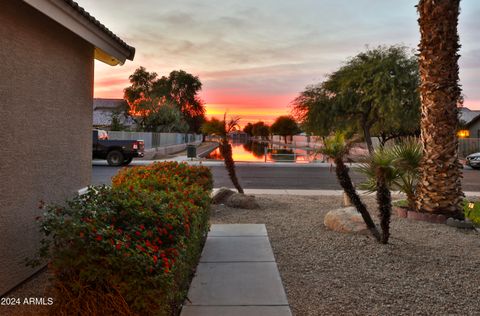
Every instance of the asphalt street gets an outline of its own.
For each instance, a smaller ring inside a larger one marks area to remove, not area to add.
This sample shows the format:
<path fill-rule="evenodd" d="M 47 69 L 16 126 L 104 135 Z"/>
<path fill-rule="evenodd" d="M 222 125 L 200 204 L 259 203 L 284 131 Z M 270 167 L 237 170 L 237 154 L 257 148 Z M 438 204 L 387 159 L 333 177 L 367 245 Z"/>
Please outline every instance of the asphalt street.
<path fill-rule="evenodd" d="M 247 189 L 294 189 L 317 190 L 336 190 L 340 189 L 335 176 L 334 170 L 324 166 L 318 167 L 310 165 L 306 166 L 281 166 L 247 165 L 243 164 L 237 166 L 237 175 L 242 186 Z M 112 176 L 116 174 L 120 168 L 101 165 L 94 165 L 92 168 L 92 184 L 110 184 Z M 464 177 L 462 181 L 464 191 L 480 191 L 480 170 L 473 170 L 469 169 L 463 169 Z M 208 166 L 211 168 L 214 180 L 214 187 L 232 187 L 226 169 L 221 165 L 216 166 Z M 351 175 L 354 183 L 362 182 L 363 176 L 351 171 Z"/>

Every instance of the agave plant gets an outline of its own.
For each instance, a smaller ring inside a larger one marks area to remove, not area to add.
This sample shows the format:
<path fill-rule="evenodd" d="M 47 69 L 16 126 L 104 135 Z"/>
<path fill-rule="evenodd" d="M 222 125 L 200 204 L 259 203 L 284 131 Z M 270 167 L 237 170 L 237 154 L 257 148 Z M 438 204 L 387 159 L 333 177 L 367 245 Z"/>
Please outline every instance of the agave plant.
<path fill-rule="evenodd" d="M 381 241 L 381 236 L 365 205 L 361 200 L 353 184 L 349 173 L 349 169 L 345 164 L 343 160 L 350 150 L 350 149 L 354 142 L 353 141 L 347 142 L 345 134 L 338 131 L 335 135 L 325 138 L 323 147 L 320 152 L 333 160 L 336 166 L 335 169 L 336 175 L 340 185 L 349 198 L 352 203 L 361 215 L 367 227 L 374 237 L 379 241 Z"/>

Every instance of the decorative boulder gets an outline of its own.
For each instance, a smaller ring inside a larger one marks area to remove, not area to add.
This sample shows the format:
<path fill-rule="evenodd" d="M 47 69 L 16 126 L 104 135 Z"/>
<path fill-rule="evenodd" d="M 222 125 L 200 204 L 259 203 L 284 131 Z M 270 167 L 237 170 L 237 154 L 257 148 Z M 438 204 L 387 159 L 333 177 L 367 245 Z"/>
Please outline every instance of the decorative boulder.
<path fill-rule="evenodd" d="M 361 215 L 354 207 L 348 207 L 340 209 L 334 210 L 327 213 L 324 218 L 324 225 L 328 228 L 335 231 L 345 233 L 369 233 L 366 224 L 365 224 Z"/>
<path fill-rule="evenodd" d="M 226 201 L 226 205 L 233 208 L 251 209 L 255 209 L 259 208 L 259 206 L 254 196 L 237 193 L 233 193 Z"/>
<path fill-rule="evenodd" d="M 225 187 L 222 187 L 213 195 L 212 200 L 212 204 L 225 204 L 227 199 L 232 195 L 235 193 L 235 192 Z"/>

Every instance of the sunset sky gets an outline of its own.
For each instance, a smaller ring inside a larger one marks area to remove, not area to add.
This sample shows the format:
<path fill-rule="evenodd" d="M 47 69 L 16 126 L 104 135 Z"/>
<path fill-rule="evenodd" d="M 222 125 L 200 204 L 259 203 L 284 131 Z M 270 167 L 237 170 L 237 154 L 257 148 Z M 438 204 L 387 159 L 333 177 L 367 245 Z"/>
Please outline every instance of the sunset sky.
<path fill-rule="evenodd" d="M 289 104 L 305 86 L 322 81 L 328 73 L 336 70 L 348 57 L 352 57 L 366 48 L 381 45 L 402 44 L 415 49 L 419 40 L 419 35 L 415 5 L 418 0 L 298 0 L 294 1 L 264 0 L 169 0 L 75 0 L 83 7 L 129 44 L 136 48 L 136 59 L 120 67 L 110 67 L 96 61 L 95 97 L 121 98 L 128 83 L 128 76 L 140 65 L 161 75 L 168 75 L 169 71 L 181 69 L 198 76 L 204 85 L 201 95 L 207 106 L 207 115 L 218 115 L 227 110 L 229 114 L 241 116 L 244 122 L 262 120 L 269 122 L 279 115 L 289 113 Z M 462 45 L 460 65 L 461 82 L 465 96 L 465 106 L 475 110 L 480 108 L 480 0 L 461 0 L 460 31 Z"/>

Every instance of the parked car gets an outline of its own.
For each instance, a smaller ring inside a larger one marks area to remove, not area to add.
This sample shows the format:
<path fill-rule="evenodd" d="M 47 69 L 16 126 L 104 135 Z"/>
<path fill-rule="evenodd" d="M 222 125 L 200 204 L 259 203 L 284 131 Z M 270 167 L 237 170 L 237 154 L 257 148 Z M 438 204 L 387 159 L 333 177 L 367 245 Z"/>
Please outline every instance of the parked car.
<path fill-rule="evenodd" d="M 144 157 L 144 140 L 109 140 L 108 133 L 103 130 L 94 129 L 92 133 L 93 148 L 92 155 L 92 159 L 106 159 L 110 166 L 117 166 L 128 165 L 136 157 Z"/>
<path fill-rule="evenodd" d="M 466 158 L 466 165 L 467 165 L 474 169 L 480 169 L 480 152 L 479 152 L 468 155 Z"/>

